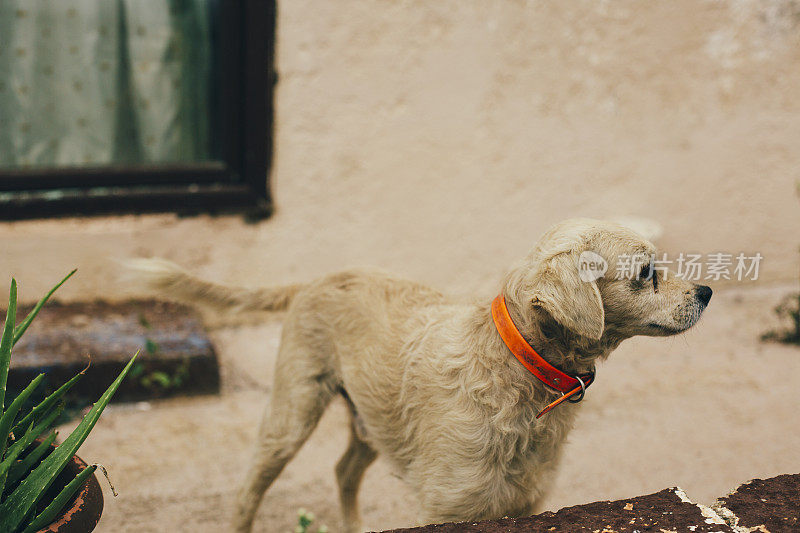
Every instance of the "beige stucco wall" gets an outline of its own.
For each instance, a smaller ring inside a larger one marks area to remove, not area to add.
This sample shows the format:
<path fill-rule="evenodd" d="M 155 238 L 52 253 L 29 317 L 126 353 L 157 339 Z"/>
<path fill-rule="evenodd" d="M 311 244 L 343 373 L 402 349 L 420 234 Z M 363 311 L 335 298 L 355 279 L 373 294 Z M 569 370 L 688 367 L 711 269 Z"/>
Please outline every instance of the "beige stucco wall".
<path fill-rule="evenodd" d="M 269 221 L 252 227 L 235 218 L 178 220 L 170 216 L 6 224 L 0 229 L 0 272 L 10 272 L 26 280 L 32 296 L 73 265 L 83 269 L 64 296 L 116 295 L 111 258 L 145 255 L 164 255 L 211 277 L 254 284 L 304 279 L 351 265 L 375 264 L 455 291 L 494 290 L 496 279 L 509 263 L 523 255 L 545 227 L 567 216 L 643 215 L 664 224 L 663 248 L 671 252 L 762 252 L 762 280 L 785 281 L 796 275 L 800 204 L 794 194 L 800 160 L 800 3 L 783 0 L 712 2 L 576 1 L 562 2 L 462 1 L 379 2 L 296 0 L 279 3 L 275 151 L 272 185 L 278 213 Z"/>
<path fill-rule="evenodd" d="M 460 261 L 487 255 L 514 256 L 545 226 L 565 216 L 633 213 L 650 216 L 664 223 L 667 249 L 713 251 L 762 250 L 768 277 L 792 276 L 800 217 L 800 205 L 792 193 L 800 171 L 800 4 L 787 2 L 596 2 L 572 2 L 296 2 L 281 4 L 279 54 L 277 197 L 280 209 L 298 209 L 305 202 L 333 207 L 319 219 L 380 229 L 392 248 L 413 247 L 417 240 L 433 241 Z"/>

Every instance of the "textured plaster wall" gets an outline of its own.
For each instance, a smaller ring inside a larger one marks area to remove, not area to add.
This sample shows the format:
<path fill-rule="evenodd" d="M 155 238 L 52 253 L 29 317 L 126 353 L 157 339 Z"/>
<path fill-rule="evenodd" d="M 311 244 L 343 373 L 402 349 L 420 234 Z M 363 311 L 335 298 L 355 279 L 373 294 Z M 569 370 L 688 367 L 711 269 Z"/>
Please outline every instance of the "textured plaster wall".
<path fill-rule="evenodd" d="M 793 194 L 800 167 L 800 2 L 579 2 L 294 2 L 281 4 L 279 43 L 278 148 L 275 181 L 278 205 L 286 214 L 315 204 L 326 208 L 314 217 L 322 227 L 341 227 L 358 241 L 365 233 L 374 237 L 360 244 L 387 264 L 422 241 L 438 254 L 425 259 L 441 263 L 418 268 L 445 283 L 468 262 L 481 263 L 488 257 L 515 258 L 545 226 L 564 217 L 579 215 L 637 214 L 657 218 L 667 230 L 663 245 L 674 251 L 763 251 L 767 278 L 793 276 L 800 206 Z"/>
<path fill-rule="evenodd" d="M 112 258 L 145 255 L 167 256 L 211 278 L 255 285 L 305 279 L 351 265 L 376 265 L 456 291 L 495 290 L 497 279 L 511 262 L 522 256 L 547 226 L 569 216 L 644 215 L 662 222 L 666 233 L 660 243 L 670 252 L 762 252 L 762 280 L 789 281 L 796 273 L 800 204 L 794 194 L 800 163 L 800 2 L 769 0 L 639 2 L 635 1 L 355 1 L 296 0 L 279 2 L 275 150 L 272 184 L 278 213 L 260 226 L 247 226 L 237 218 L 180 220 L 170 216 L 3 224 L 0 230 L 0 269 L 26 279 L 28 300 L 74 265 L 83 273 L 64 290 L 63 297 L 116 296 Z"/>

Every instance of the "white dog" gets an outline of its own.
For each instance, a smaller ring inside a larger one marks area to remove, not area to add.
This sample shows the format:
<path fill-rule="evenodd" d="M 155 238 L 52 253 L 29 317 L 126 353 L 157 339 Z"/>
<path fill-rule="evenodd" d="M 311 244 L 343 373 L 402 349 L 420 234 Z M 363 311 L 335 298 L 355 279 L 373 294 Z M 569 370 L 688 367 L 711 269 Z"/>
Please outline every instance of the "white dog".
<path fill-rule="evenodd" d="M 236 531 L 249 532 L 262 495 L 309 436 L 330 400 L 339 393 L 346 398 L 352 413 L 350 445 L 336 467 L 346 531 L 355 533 L 360 527 L 356 496 L 363 473 L 379 453 L 385 455 L 420 496 L 422 523 L 484 519 L 531 514 L 553 476 L 567 432 L 572 425 L 578 406 L 567 402 L 553 407 L 568 389 L 572 400 L 582 398 L 597 360 L 606 358 L 622 341 L 635 335 L 664 336 L 683 332 L 697 322 L 710 299 L 711 289 L 653 271 L 654 246 L 640 235 L 619 224 L 585 219 L 564 221 L 546 233 L 528 256 L 507 274 L 494 305 L 489 300 L 472 303 L 455 302 L 426 286 L 378 272 L 350 271 L 331 275 L 312 283 L 251 291 L 224 287 L 196 279 L 174 265 L 158 260 L 140 260 L 134 264 L 156 290 L 180 300 L 231 308 L 271 310 L 287 309 L 270 405 L 261 428 L 254 459 L 238 501 L 234 519 Z M 595 262 L 614 266 L 621 257 L 632 258 L 640 267 L 627 273 L 593 264 L 580 264 L 587 255 Z M 547 362 L 527 358 L 520 350 L 538 354 Z"/>

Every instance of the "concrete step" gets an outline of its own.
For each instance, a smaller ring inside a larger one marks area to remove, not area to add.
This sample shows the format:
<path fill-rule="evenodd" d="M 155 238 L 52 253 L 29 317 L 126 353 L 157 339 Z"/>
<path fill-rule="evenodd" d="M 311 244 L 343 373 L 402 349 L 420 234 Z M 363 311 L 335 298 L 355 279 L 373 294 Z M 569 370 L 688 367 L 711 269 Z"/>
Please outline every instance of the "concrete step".
<path fill-rule="evenodd" d="M 101 301 L 65 303 L 51 302 L 44 307 L 25 334 L 13 349 L 8 384 L 11 394 L 23 388 L 39 373 L 46 373 L 46 388 L 54 390 L 91 363 L 84 377 L 71 392 L 70 397 L 95 402 L 135 352 L 141 351 L 137 362 L 114 396 L 114 401 L 130 401 L 193 394 L 218 393 L 220 384 L 218 361 L 213 346 L 204 332 L 198 315 L 188 307 L 154 300 L 130 300 L 116 303 Z M 18 312 L 20 319 L 31 309 L 22 307 Z"/>

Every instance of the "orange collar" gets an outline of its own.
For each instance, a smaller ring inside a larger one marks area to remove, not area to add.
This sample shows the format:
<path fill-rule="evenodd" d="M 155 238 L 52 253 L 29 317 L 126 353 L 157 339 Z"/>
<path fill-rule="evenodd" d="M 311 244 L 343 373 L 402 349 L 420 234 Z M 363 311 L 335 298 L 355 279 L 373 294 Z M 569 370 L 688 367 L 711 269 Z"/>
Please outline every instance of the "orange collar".
<path fill-rule="evenodd" d="M 524 338 L 519 331 L 511 318 L 507 308 L 504 296 L 500 294 L 494 300 L 491 308 L 493 320 L 498 332 L 505 344 L 523 366 L 547 386 L 561 393 L 560 397 L 545 407 L 535 418 L 539 418 L 565 400 L 576 403 L 582 400 L 586 389 L 594 380 L 594 372 L 574 377 L 568 375 L 549 363 L 536 352 Z M 578 398 L 571 398 L 579 393 Z"/>

